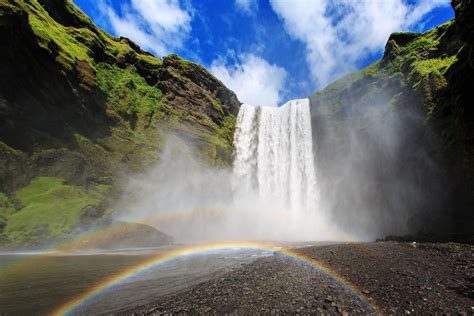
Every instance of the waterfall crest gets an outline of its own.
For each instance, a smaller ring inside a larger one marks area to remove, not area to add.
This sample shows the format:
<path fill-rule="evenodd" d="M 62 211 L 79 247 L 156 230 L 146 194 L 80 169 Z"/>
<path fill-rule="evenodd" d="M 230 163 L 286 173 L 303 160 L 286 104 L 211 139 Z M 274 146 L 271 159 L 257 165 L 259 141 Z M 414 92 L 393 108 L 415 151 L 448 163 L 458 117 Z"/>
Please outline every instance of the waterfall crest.
<path fill-rule="evenodd" d="M 245 104 L 241 106 L 238 116 L 234 142 L 236 150 L 233 169 L 234 175 L 234 187 L 240 192 L 247 194 L 255 192 L 260 202 L 288 210 L 292 212 L 299 212 L 318 208 L 319 196 L 314 164 L 314 160 L 309 103 L 308 99 L 290 100 L 281 107 L 257 107 Z"/>

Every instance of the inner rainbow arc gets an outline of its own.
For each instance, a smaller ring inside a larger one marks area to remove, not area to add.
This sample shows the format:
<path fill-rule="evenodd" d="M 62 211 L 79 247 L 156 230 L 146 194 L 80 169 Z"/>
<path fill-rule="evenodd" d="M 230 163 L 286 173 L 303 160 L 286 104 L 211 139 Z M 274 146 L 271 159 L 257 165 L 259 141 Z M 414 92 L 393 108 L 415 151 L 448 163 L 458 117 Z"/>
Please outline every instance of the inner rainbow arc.
<path fill-rule="evenodd" d="M 88 290 L 74 297 L 53 311 L 50 315 L 72 315 L 80 308 L 111 288 L 143 272 L 180 257 L 202 253 L 208 251 L 235 249 L 263 250 L 276 252 L 309 265 L 326 274 L 345 287 L 361 301 L 376 313 L 381 314 L 381 309 L 372 302 L 351 282 L 325 264 L 318 260 L 303 254 L 293 249 L 283 248 L 272 244 L 259 242 L 225 242 L 219 243 L 203 244 L 175 250 L 161 254 L 130 267 L 118 273 L 99 282 L 94 286 Z"/>

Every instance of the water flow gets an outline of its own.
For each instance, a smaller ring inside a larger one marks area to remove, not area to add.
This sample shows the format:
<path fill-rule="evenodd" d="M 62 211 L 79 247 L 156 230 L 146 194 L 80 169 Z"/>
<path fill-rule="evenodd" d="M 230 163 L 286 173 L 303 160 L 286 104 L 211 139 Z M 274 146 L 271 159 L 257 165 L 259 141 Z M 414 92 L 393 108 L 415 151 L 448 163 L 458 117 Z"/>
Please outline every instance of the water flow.
<path fill-rule="evenodd" d="M 347 240 L 346 236 L 335 230 L 321 204 L 319 196 L 319 187 L 315 170 L 312 142 L 309 99 L 291 101 L 279 108 L 261 107 L 242 104 L 239 112 L 234 142 L 236 150 L 232 175 L 225 169 L 210 167 L 195 159 L 184 142 L 181 148 L 178 136 L 170 137 L 160 163 L 154 170 L 130 183 L 129 191 L 135 194 L 126 198 L 122 209 L 127 210 L 126 216 L 135 216 L 139 214 L 146 219 L 138 221 L 153 226 L 180 241 L 264 240 L 271 241 Z M 131 217 L 121 217 L 122 220 L 134 221 Z"/>
<path fill-rule="evenodd" d="M 237 120 L 237 126 L 234 141 L 236 152 L 234 163 L 234 187 L 242 194 L 249 194 L 256 192 L 261 203 L 288 210 L 292 213 L 318 209 L 319 198 L 314 163 L 309 105 L 309 99 L 291 100 L 279 108 L 269 107 L 256 107 L 245 104 L 241 106 Z"/>

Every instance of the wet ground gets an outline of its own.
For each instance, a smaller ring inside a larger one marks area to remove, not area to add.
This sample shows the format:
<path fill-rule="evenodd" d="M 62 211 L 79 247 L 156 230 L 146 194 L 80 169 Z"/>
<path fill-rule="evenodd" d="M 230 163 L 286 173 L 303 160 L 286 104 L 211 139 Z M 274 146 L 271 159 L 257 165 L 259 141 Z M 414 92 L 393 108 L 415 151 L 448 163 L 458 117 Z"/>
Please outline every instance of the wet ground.
<path fill-rule="evenodd" d="M 449 244 L 417 244 L 389 242 L 391 243 L 347 244 L 309 247 L 298 249 L 298 251 L 329 266 L 333 272 L 329 273 L 278 254 L 261 258 L 240 268 L 205 282 L 179 293 L 159 298 L 152 304 L 128 311 L 128 314 L 210 313 L 225 314 L 277 314 L 281 313 L 316 314 L 425 314 L 449 314 L 474 315 L 474 247 L 469 245 Z"/>
<path fill-rule="evenodd" d="M 299 243 L 278 245 L 288 247 L 297 247 L 296 252 L 319 261 L 329 268 L 329 273 L 307 262 L 286 256 L 275 250 L 221 249 L 216 251 L 181 257 L 147 271 L 94 297 L 73 311 L 78 314 L 167 314 L 171 313 L 264 314 L 290 313 L 309 314 L 319 313 L 342 314 L 398 314 L 442 313 L 474 315 L 474 246 L 458 244 L 418 244 L 386 242 L 362 244 L 325 244 Z M 0 315 L 22 315 L 47 314 L 71 299 L 88 290 L 102 280 L 157 255 L 184 246 L 150 249 L 131 249 L 103 252 L 46 254 L 18 253 L 0 254 Z"/>
<path fill-rule="evenodd" d="M 43 315 L 49 313 L 69 300 L 86 291 L 102 280 L 161 253 L 175 249 L 175 247 L 152 249 L 128 249 L 119 251 L 67 253 L 60 254 L 6 253 L 0 254 L 0 315 Z M 224 251 L 188 256 L 176 259 L 166 264 L 161 265 L 107 291 L 96 297 L 75 312 L 79 314 L 93 314 L 112 313 L 146 304 L 161 296 L 179 291 L 241 266 L 269 253 L 265 251 L 234 250 Z"/>

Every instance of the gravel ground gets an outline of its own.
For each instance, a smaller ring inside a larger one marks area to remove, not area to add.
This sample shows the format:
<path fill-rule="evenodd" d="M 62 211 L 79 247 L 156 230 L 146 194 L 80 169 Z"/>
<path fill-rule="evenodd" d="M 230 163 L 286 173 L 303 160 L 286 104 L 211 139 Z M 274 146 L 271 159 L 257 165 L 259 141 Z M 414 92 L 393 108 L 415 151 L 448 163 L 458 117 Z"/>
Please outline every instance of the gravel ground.
<path fill-rule="evenodd" d="M 155 302 L 126 313 L 130 315 L 186 313 L 237 314 L 277 314 L 281 313 L 302 314 L 425 314 L 449 314 L 474 315 L 474 246 L 455 244 L 417 244 L 389 242 L 363 244 L 345 244 L 299 248 L 297 251 L 323 262 L 355 285 L 364 296 L 363 300 L 348 288 L 330 276 L 311 266 L 278 254 L 263 258 L 210 280 L 169 296 L 159 297 Z"/>

